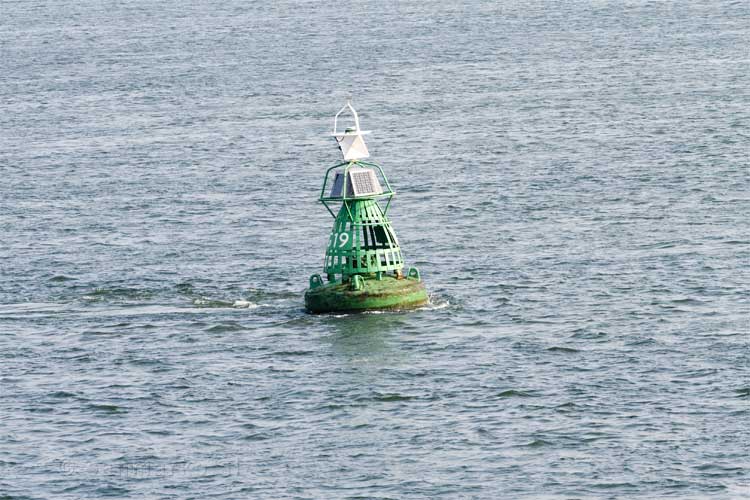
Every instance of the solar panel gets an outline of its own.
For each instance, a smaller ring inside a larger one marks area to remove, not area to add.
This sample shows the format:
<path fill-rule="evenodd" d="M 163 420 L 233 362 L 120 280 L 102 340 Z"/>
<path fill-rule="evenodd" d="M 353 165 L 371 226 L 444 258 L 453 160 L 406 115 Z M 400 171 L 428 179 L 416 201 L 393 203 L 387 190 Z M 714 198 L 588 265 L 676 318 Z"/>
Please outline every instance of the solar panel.
<path fill-rule="evenodd" d="M 350 173 L 350 177 L 355 195 L 363 195 L 379 193 L 379 190 L 376 190 L 374 183 L 377 182 L 375 179 L 372 171 L 367 170 L 365 171 L 354 172 Z"/>
<path fill-rule="evenodd" d="M 353 190 L 354 196 L 368 196 L 382 193 L 382 189 L 374 171 L 370 169 L 362 168 L 351 168 L 349 171 L 349 185 Z"/>
<path fill-rule="evenodd" d="M 342 172 L 336 172 L 334 180 L 333 186 L 330 193 L 330 197 L 341 197 L 343 186 L 343 181 L 344 177 Z"/>
<path fill-rule="evenodd" d="M 365 168 L 359 168 L 356 167 L 348 169 L 347 196 L 352 197 L 369 196 L 383 193 L 382 188 L 373 170 Z M 342 172 L 337 172 L 334 181 L 333 186 L 330 193 L 330 197 L 342 197 L 343 183 L 344 178 Z"/>

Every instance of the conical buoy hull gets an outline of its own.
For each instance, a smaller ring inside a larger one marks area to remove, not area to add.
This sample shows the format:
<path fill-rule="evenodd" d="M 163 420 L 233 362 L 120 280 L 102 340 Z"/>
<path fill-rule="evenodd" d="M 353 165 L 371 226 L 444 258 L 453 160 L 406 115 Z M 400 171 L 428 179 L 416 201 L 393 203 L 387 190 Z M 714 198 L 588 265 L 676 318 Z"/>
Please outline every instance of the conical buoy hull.
<path fill-rule="evenodd" d="M 335 282 L 309 289 L 305 292 L 305 305 L 307 310 L 313 313 L 349 312 L 359 312 L 371 310 L 393 310 L 414 308 L 428 303 L 429 298 L 423 283 L 419 279 L 409 278 L 398 279 L 390 276 L 386 276 L 379 280 L 373 278 L 365 279 L 362 288 L 358 290 L 352 290 L 348 283 Z"/>

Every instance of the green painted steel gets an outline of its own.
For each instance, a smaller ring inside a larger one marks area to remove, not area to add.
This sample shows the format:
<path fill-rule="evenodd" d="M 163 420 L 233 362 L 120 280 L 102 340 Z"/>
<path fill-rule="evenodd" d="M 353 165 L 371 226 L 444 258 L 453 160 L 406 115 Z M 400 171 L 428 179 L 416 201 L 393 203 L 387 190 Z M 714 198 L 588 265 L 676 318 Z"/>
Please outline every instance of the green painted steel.
<path fill-rule="evenodd" d="M 315 313 L 370 310 L 375 309 L 401 309 L 419 306 L 428 302 L 429 298 L 416 268 L 410 268 L 406 277 L 403 272 L 404 259 L 395 233 L 387 214 L 391 199 L 395 195 L 381 167 L 376 164 L 359 160 L 336 164 L 326 171 L 319 199 L 335 219 L 326 250 L 324 270 L 328 283 L 324 283 L 320 275 L 311 275 L 309 288 L 305 294 L 306 309 Z M 366 195 L 353 195 L 348 188 L 349 170 L 354 167 L 368 169 L 380 174 L 383 190 Z M 329 184 L 329 177 L 333 171 L 343 174 L 341 189 L 337 183 L 336 196 L 326 194 Z M 336 215 L 331 207 L 330 203 L 342 203 Z M 384 208 L 378 203 L 380 199 L 388 199 Z"/>
<path fill-rule="evenodd" d="M 344 202 L 336 218 L 326 251 L 324 273 L 340 275 L 344 278 L 357 274 L 396 271 L 400 271 L 404 266 L 403 258 L 397 239 L 390 222 L 376 201 L 371 199 Z"/>
<path fill-rule="evenodd" d="M 321 191 L 319 199 L 329 211 L 334 218 L 336 216 L 329 206 L 329 202 L 345 202 L 351 200 L 389 198 L 383 213 L 387 214 L 392 199 L 395 194 L 382 168 L 377 164 L 360 160 L 354 160 L 337 164 L 327 169 Z M 347 196 L 348 179 L 347 172 L 354 167 L 369 168 L 378 171 L 384 183 L 386 189 L 381 193 L 376 195 L 362 196 L 355 196 L 351 197 Z M 344 183 L 342 191 L 342 196 L 336 197 L 326 196 L 326 191 L 328 187 L 328 182 L 331 172 L 344 166 L 342 173 L 344 174 Z"/>
<path fill-rule="evenodd" d="M 414 308 L 426 304 L 429 300 L 428 295 L 422 282 L 411 278 L 398 279 L 392 276 L 387 276 L 379 280 L 373 278 L 362 280 L 363 284 L 361 290 L 352 290 L 350 284 L 341 282 L 329 283 L 323 286 L 308 290 L 305 295 L 305 305 L 309 311 L 315 313 L 338 312 L 356 312 L 360 311 L 390 309 L 394 310 Z"/>

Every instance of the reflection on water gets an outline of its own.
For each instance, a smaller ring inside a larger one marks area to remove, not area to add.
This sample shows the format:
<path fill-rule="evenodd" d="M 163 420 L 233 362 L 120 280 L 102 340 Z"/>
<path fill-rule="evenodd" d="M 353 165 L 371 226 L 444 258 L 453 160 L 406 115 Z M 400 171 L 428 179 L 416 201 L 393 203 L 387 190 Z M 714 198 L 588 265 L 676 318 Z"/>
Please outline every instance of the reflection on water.
<path fill-rule="evenodd" d="M 390 363 L 398 354 L 394 352 L 394 339 L 400 334 L 406 322 L 402 316 L 409 313 L 391 312 L 367 312 L 369 313 L 334 315 L 330 315 L 323 320 L 331 333 L 324 338 L 329 343 L 334 351 L 351 361 L 355 361 L 359 364 L 366 363 L 376 363 L 378 359 Z"/>

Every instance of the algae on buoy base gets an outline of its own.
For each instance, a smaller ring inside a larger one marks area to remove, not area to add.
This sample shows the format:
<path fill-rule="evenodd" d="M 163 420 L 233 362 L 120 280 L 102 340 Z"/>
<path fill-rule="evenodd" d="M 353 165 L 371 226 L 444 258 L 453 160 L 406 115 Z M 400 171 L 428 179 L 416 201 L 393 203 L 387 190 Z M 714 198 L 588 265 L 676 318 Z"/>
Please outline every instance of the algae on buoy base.
<path fill-rule="evenodd" d="M 305 294 L 305 306 L 312 313 L 338 312 L 355 312 L 371 310 L 388 309 L 396 310 L 413 308 L 426 304 L 429 299 L 423 283 L 416 278 L 405 277 L 401 279 L 389 276 L 379 280 L 372 278 L 364 279 L 360 289 L 353 289 L 349 283 L 335 282 L 308 289 Z"/>
<path fill-rule="evenodd" d="M 412 266 L 405 277 L 403 273 L 404 261 L 400 247 L 387 213 L 394 193 L 381 167 L 374 163 L 361 161 L 369 156 L 363 137 L 367 132 L 360 130 L 358 115 L 349 101 L 335 116 L 333 134 L 346 161 L 329 168 L 326 172 L 319 199 L 336 219 L 326 251 L 324 271 L 328 283 L 324 283 L 320 275 L 314 274 L 310 279 L 310 287 L 305 294 L 305 305 L 308 311 L 315 313 L 411 308 L 427 303 L 429 299 L 418 270 Z M 347 109 L 351 112 L 356 126 L 343 132 L 337 131 L 337 121 L 340 114 Z M 333 170 L 335 174 L 330 191 L 326 194 L 329 176 Z M 342 203 L 337 215 L 328 203 Z M 378 199 L 388 199 L 384 208 L 378 203 Z"/>

